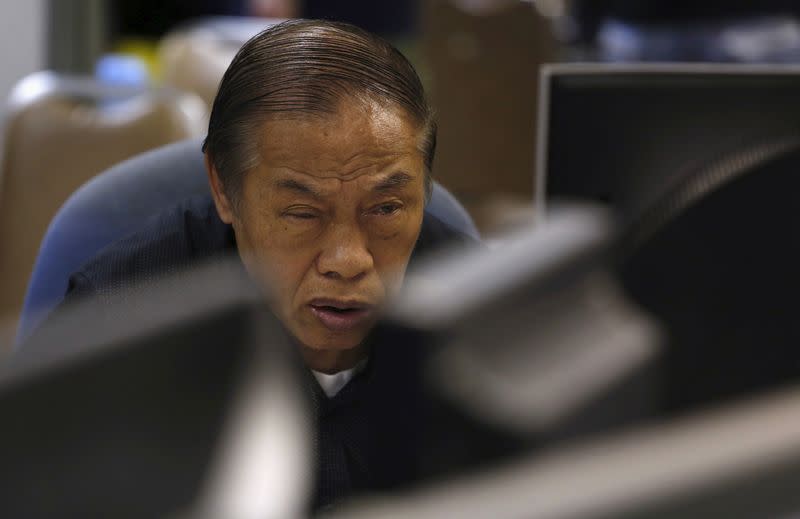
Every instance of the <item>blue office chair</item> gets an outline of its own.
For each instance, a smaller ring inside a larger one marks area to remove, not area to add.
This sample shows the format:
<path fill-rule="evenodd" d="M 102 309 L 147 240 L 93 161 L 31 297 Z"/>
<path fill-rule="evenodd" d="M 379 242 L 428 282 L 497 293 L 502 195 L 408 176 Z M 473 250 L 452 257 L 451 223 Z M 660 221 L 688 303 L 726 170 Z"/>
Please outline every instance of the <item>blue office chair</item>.
<path fill-rule="evenodd" d="M 107 170 L 85 184 L 70 197 L 53 219 L 42 242 L 27 291 L 17 334 L 18 343 L 28 335 L 62 300 L 67 287 L 69 276 L 106 246 L 133 232 L 151 216 L 194 195 L 209 193 L 200 140 L 193 139 L 165 146 L 127 160 Z M 426 211 L 468 235 L 479 238 L 479 233 L 467 212 L 453 196 L 436 182 Z"/>

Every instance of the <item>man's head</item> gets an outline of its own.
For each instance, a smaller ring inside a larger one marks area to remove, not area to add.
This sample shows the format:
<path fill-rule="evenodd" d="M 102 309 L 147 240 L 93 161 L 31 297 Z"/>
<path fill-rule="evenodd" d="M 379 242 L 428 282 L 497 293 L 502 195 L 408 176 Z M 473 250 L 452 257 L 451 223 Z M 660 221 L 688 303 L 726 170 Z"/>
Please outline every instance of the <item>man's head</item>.
<path fill-rule="evenodd" d="M 435 148 L 436 127 L 419 78 L 407 60 L 386 42 L 355 27 L 332 22 L 292 21 L 270 28 L 243 45 L 224 76 L 214 104 L 204 149 L 213 193 L 220 217 L 234 228 L 240 255 L 249 272 L 273 288 L 273 309 L 302 346 L 311 367 L 327 371 L 348 367 L 374 322 L 375 313 L 390 292 L 399 285 L 420 230 L 424 207 L 431 188 L 430 172 Z"/>

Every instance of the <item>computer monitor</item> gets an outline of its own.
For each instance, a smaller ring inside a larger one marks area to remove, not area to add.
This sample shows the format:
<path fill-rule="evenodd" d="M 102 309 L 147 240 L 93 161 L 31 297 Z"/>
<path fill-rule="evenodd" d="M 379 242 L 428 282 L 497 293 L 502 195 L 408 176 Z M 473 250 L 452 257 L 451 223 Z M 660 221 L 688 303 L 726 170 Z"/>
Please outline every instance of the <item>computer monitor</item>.
<path fill-rule="evenodd" d="M 461 470 L 446 473 L 409 492 L 356 502 L 332 515 L 337 518 L 396 517 L 508 517 L 598 519 L 613 517 L 786 517 L 800 509 L 800 498 L 792 485 L 800 472 L 800 453 L 795 416 L 800 408 L 800 392 L 797 385 L 755 397 L 751 394 L 723 407 L 706 398 L 704 412 L 675 416 L 665 412 L 661 381 L 676 374 L 664 368 L 658 326 L 616 290 L 613 278 L 607 277 L 606 254 L 614 235 L 610 217 L 594 209 L 561 207 L 534 229 L 527 229 L 493 250 L 454 253 L 410 273 L 405 292 L 390 314 L 398 323 L 430 333 L 442 349 L 429 366 L 430 393 L 450 404 L 428 421 L 415 421 L 419 435 L 427 442 L 429 460 L 443 460 Z M 438 421 L 442 428 L 440 444 L 429 428 Z M 724 373 L 734 379 L 753 370 L 739 365 L 740 371 Z"/>
<path fill-rule="evenodd" d="M 234 266 L 212 265 L 142 288 L 115 301 L 88 302 L 61 310 L 36 333 L 0 371 L 0 460 L 0 499 L 4 516 L 36 518 L 69 517 L 112 517 L 123 518 L 196 516 L 249 517 L 235 513 L 238 507 L 261 503 L 268 487 L 271 500 L 265 510 L 282 510 L 287 515 L 264 513 L 264 517 L 290 516 L 305 509 L 308 467 L 302 457 L 307 440 L 299 380 L 294 378 L 292 349 L 284 332 L 262 303 L 259 295 Z M 257 488 L 256 497 L 245 494 Z"/>
<path fill-rule="evenodd" d="M 388 318 L 398 325 L 416 331 L 421 339 L 406 342 L 405 352 L 421 340 L 427 341 L 432 351 L 426 370 L 426 394 L 419 409 L 405 409 L 420 439 L 420 479 L 429 479 L 488 466 L 538 448 L 549 448 L 567 440 L 625 427 L 659 414 L 658 364 L 661 334 L 658 325 L 628 302 L 608 272 L 608 250 L 616 229 L 607 211 L 593 207 L 579 206 L 554 211 L 545 222 L 518 231 L 493 249 L 457 250 L 418 266 L 407 274 L 404 290 L 389 308 Z"/>
<path fill-rule="evenodd" d="M 800 382 L 800 357 L 797 347 L 800 330 L 792 302 L 799 290 L 795 272 L 800 249 L 793 244 L 800 228 L 792 200 L 800 189 L 799 150 L 753 166 L 711 192 L 674 219 L 663 236 L 641 251 L 619 277 L 608 258 L 614 239 L 613 225 L 597 211 L 554 209 L 542 225 L 522 232 L 498 248 L 459 254 L 408 275 L 406 297 L 393 309 L 396 318 L 408 326 L 430 331 L 443 349 L 431 365 L 432 393 L 448 401 L 467 419 L 443 425 L 451 433 L 430 458 L 452 456 L 440 465 L 473 468 L 536 450 L 650 421 L 662 421 L 728 403 Z M 766 207 L 755 215 L 741 209 L 755 193 Z M 489 425 L 487 434 L 466 435 L 481 430 L 476 424 Z M 432 422 L 448 416 L 440 412 Z"/>
<path fill-rule="evenodd" d="M 702 164 L 749 146 L 800 132 L 800 66 L 705 64 L 559 64 L 543 67 L 541 75 L 537 177 L 537 198 L 542 202 L 564 198 L 581 198 L 609 203 L 625 217 L 635 218 L 669 188 Z"/>
<path fill-rule="evenodd" d="M 800 380 L 800 356 L 796 354 L 800 328 L 790 309 L 800 288 L 796 274 L 799 250 L 794 243 L 800 224 L 794 209 L 800 150 L 800 66 L 733 65 L 572 65 L 549 66 L 542 74 L 542 131 L 540 172 L 549 198 L 575 197 L 610 203 L 623 218 L 623 238 L 617 251 L 617 273 L 629 296 L 663 324 L 669 337 L 665 363 L 667 369 L 665 407 L 678 413 Z"/>

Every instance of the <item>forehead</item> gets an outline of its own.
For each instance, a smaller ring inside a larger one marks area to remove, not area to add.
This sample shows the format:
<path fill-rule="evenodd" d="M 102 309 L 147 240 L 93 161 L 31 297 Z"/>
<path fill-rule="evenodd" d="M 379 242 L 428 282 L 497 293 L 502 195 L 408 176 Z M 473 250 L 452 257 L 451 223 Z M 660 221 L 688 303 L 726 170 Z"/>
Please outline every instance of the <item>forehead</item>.
<path fill-rule="evenodd" d="M 311 180 L 323 181 L 328 180 L 348 181 L 383 174 L 394 167 L 401 167 L 413 175 L 422 174 L 423 157 L 419 147 L 422 130 L 410 116 L 400 109 L 357 100 L 347 100 L 340 103 L 334 113 L 290 118 L 272 118 L 264 122 L 260 149 L 262 168 L 268 176 L 299 174 Z"/>

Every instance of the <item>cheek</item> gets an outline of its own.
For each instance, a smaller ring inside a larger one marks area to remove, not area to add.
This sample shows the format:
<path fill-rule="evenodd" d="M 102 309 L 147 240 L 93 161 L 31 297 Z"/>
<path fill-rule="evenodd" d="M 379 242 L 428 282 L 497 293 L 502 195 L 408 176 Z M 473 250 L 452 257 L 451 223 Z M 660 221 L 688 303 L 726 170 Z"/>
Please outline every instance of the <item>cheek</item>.
<path fill-rule="evenodd" d="M 422 216 L 421 212 L 407 219 L 399 229 L 391 237 L 376 237 L 371 240 L 371 248 L 375 265 L 385 287 L 391 291 L 402 282 L 407 264 L 418 238 L 421 226 Z"/>
<path fill-rule="evenodd" d="M 303 246 L 292 236 L 287 234 L 278 221 L 267 218 L 262 215 L 253 215 L 249 220 L 242 219 L 234 225 L 239 253 L 248 272 L 262 283 L 281 307 L 291 304 L 291 300 L 313 262 L 313 251 Z"/>

